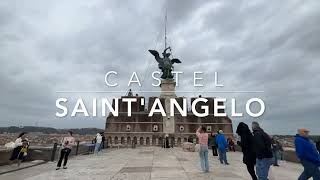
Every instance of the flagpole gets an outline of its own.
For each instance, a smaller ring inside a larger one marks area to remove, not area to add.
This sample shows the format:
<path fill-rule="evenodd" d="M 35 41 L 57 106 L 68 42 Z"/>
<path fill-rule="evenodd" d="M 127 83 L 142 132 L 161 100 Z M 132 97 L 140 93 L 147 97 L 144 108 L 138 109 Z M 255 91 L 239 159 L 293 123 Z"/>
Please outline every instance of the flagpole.
<path fill-rule="evenodd" d="M 164 28 L 165 31 L 164 37 L 165 36 L 164 38 L 165 42 L 164 41 L 165 45 L 165 50 L 167 47 L 167 9 L 166 7 L 165 18 L 165 28 L 164 26 L 165 30 Z"/>

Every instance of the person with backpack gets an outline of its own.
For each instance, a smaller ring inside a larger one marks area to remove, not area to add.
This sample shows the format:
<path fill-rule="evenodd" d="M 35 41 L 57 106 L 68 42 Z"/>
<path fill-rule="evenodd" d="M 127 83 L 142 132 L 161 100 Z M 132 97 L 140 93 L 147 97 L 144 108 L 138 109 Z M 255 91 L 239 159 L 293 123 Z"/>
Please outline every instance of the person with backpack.
<path fill-rule="evenodd" d="M 269 171 L 270 167 L 273 163 L 273 154 L 271 148 L 271 140 L 270 136 L 266 133 L 264 131 L 260 126 L 258 122 L 252 122 L 253 138 L 254 149 L 256 156 L 256 172 L 259 180 L 268 180 Z"/>

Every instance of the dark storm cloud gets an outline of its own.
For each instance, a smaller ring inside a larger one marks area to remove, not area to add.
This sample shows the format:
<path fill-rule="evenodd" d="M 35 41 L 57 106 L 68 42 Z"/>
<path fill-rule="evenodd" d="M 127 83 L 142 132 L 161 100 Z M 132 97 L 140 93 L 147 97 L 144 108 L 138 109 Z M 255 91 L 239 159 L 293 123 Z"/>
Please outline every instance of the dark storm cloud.
<path fill-rule="evenodd" d="M 17 125 L 32 125 L 37 121 L 39 125 L 59 127 L 72 127 L 76 123 L 78 127 L 94 126 L 103 128 L 105 121 L 103 117 L 91 118 L 58 119 L 54 117 L 56 109 L 55 100 L 59 97 L 66 97 L 70 99 L 70 111 L 76 98 L 81 97 L 88 103 L 92 98 L 117 97 L 124 94 L 105 94 L 101 93 L 81 94 L 57 94 L 56 91 L 71 90 L 93 91 L 98 90 L 128 90 L 127 84 L 132 72 L 136 71 L 142 83 L 142 87 L 134 87 L 134 91 L 145 90 L 158 90 L 152 87 L 151 73 L 157 69 L 157 65 L 147 50 L 152 49 L 162 50 L 163 46 L 163 33 L 164 11 L 168 10 L 168 43 L 173 49 L 173 55 L 181 59 L 183 63 L 175 66 L 175 70 L 185 71 L 180 78 L 178 90 L 194 90 L 194 93 L 178 93 L 178 95 L 190 97 L 199 95 L 225 97 L 236 97 L 238 111 L 244 111 L 245 101 L 254 96 L 259 96 L 266 102 L 267 109 L 263 117 L 258 119 L 271 133 L 294 133 L 296 128 L 304 126 L 319 134 L 320 130 L 317 126 L 319 91 L 320 76 L 318 72 L 320 68 L 319 57 L 320 40 L 319 35 L 320 2 L 316 1 L 198 1 L 194 0 L 182 1 L 106 1 L 30 1 L 26 2 L 6 1 L 0 2 L 0 83 L 2 83 L 0 108 L 1 122 L 0 126 Z M 212 90 L 264 90 L 259 94 L 212 94 L 204 92 Z M 115 88 L 107 87 L 104 82 L 104 74 L 111 70 L 118 71 L 119 75 L 112 79 L 117 81 L 119 86 Z M 204 88 L 193 88 L 193 71 L 204 71 Z M 214 71 L 219 71 L 219 80 L 225 85 L 222 89 L 213 86 Z M 234 119 L 235 126 L 240 121 L 250 122 L 255 119 L 247 117 Z M 158 94 L 146 93 L 147 98 Z"/>

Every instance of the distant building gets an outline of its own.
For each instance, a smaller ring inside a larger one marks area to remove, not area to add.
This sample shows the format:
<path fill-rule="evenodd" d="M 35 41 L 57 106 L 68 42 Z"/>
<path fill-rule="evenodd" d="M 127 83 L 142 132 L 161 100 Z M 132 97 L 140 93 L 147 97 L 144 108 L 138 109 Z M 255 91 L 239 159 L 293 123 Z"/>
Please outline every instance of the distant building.
<path fill-rule="evenodd" d="M 163 117 L 159 112 L 150 117 L 148 115 L 153 103 L 157 97 L 150 97 L 148 100 L 148 108 L 140 103 L 146 99 L 139 95 L 133 96 L 131 91 L 127 96 L 122 96 L 119 100 L 119 116 L 115 117 L 110 113 L 106 120 L 105 132 L 105 136 L 107 139 L 109 144 L 121 144 L 125 146 L 130 146 L 133 142 L 139 145 L 145 145 L 149 146 L 152 145 L 161 146 L 166 135 L 163 131 Z M 232 137 L 233 135 L 232 120 L 228 117 L 215 117 L 213 114 L 213 102 L 214 98 L 205 98 L 209 101 L 206 103 L 201 102 L 197 103 L 196 108 L 197 112 L 203 112 L 200 106 L 205 105 L 209 107 L 209 116 L 205 117 L 197 117 L 189 110 L 186 117 L 181 116 L 179 112 L 175 109 L 174 124 L 175 132 L 169 135 L 170 143 L 172 143 L 176 146 L 180 146 L 182 142 L 190 141 L 194 142 L 198 141 L 195 134 L 196 131 L 199 126 L 205 126 L 208 132 L 216 132 L 220 129 L 224 131 L 226 135 Z M 132 102 L 132 113 L 131 117 L 128 117 L 127 112 L 127 103 L 122 101 L 123 98 L 129 98 L 137 98 L 137 102 Z M 176 97 L 177 102 L 182 106 L 183 97 Z M 164 106 L 164 98 L 159 98 L 163 106 Z M 191 98 L 192 103 L 196 98 Z M 114 99 L 113 101 L 113 108 L 114 106 Z"/>

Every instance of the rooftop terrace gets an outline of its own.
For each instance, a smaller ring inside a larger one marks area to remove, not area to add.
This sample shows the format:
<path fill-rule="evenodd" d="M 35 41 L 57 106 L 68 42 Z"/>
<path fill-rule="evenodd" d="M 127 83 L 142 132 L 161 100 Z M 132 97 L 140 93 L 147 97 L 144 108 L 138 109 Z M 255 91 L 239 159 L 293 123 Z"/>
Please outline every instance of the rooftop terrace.
<path fill-rule="evenodd" d="M 166 180 L 206 180 L 210 179 L 221 180 L 249 180 L 250 178 L 245 166 L 242 162 L 242 154 L 238 152 L 229 152 L 228 157 L 230 164 L 229 166 L 221 165 L 218 160 L 209 153 L 210 169 L 210 173 L 202 173 L 200 169 L 198 152 L 185 152 L 180 148 L 168 149 L 164 149 L 157 147 L 140 147 L 135 149 L 111 149 L 106 150 L 99 155 L 88 155 L 76 156 L 70 159 L 67 170 L 55 170 L 56 163 L 50 162 L 10 173 L 0 175 L 0 179 L 13 180 L 23 179 L 26 180 L 56 180 L 75 179 L 80 180 L 84 179 L 107 180 Z M 272 179 L 280 180 L 297 179 L 303 168 L 300 164 L 282 161 L 279 167 L 272 167 Z M 1 166 L 0 168 L 13 168 L 9 166 Z"/>

